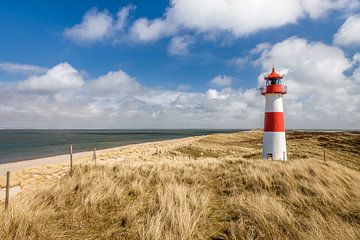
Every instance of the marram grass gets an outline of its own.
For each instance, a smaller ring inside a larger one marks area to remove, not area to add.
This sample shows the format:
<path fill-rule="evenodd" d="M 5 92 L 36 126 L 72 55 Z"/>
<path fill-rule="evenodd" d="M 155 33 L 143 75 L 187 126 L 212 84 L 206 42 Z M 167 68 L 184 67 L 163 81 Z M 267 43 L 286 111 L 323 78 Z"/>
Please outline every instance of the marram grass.
<path fill-rule="evenodd" d="M 217 135 L 200 140 L 195 146 L 172 150 L 158 160 L 126 160 L 105 166 L 76 165 L 74 173 L 71 177 L 67 175 L 54 184 L 43 184 L 33 191 L 24 192 L 13 198 L 8 212 L 0 212 L 0 239 L 180 239 L 354 239 L 360 239 L 360 175 L 358 171 L 332 161 L 323 162 L 320 157 L 294 158 L 286 163 L 263 161 L 257 158 L 258 149 L 249 150 L 247 145 L 236 154 L 236 141 L 232 144 L 234 134 L 228 136 L 229 142 L 221 150 Z M 211 142 L 217 145 L 217 150 L 201 151 Z M 173 158 L 182 154 L 190 155 L 194 154 L 194 158 Z M 204 152 L 208 156 L 198 155 L 199 151 Z"/>

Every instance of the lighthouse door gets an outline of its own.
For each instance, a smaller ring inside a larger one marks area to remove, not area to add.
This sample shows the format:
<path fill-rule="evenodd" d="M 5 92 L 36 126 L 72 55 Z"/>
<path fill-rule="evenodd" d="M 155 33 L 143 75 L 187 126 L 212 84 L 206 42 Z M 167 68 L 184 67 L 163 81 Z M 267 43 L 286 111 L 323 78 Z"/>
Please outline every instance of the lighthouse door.
<path fill-rule="evenodd" d="M 267 156 L 267 160 L 271 159 L 272 161 L 273 159 L 273 154 L 272 153 L 268 153 Z"/>

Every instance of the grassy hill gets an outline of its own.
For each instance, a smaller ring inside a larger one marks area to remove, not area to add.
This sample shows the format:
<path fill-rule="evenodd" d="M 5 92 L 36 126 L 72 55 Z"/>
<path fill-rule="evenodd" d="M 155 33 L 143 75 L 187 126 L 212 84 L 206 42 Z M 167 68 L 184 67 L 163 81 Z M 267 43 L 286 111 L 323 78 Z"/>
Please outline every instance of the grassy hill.
<path fill-rule="evenodd" d="M 72 176 L 65 175 L 58 182 L 49 184 L 45 182 L 32 191 L 25 191 L 13 199 L 9 211 L 0 213 L 0 239 L 256 239 L 360 239 L 360 135 L 356 133 L 314 133 L 288 132 L 289 161 L 285 163 L 260 160 L 261 146 L 261 131 L 254 131 L 245 133 L 221 134 L 198 138 L 180 146 L 167 147 L 159 143 L 160 151 L 134 159 L 130 153 L 124 160 L 96 166 L 85 164 L 77 165 Z M 325 147 L 327 160 L 323 162 L 323 151 Z"/>

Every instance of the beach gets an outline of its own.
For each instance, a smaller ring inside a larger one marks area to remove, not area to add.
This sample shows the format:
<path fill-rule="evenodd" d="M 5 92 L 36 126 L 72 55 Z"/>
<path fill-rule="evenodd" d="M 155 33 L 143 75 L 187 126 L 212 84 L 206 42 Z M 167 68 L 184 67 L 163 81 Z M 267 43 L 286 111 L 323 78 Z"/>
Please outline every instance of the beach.
<path fill-rule="evenodd" d="M 360 230 L 358 210 L 360 210 L 360 150 L 358 146 L 360 134 L 355 132 L 312 132 L 288 131 L 288 162 L 261 160 L 262 130 L 208 135 L 130 145 L 97 151 L 96 164 L 91 151 L 74 154 L 74 172 L 69 175 L 69 155 L 64 155 L 0 165 L 1 174 L 11 170 L 11 193 L 9 208 L 6 212 L 0 203 L 0 226 L 4 231 L 0 233 L 1 239 L 107 239 L 164 239 L 202 239 L 255 239 L 260 235 L 264 239 L 358 239 Z M 3 191 L 4 179 L 2 175 L 0 183 Z"/>
<path fill-rule="evenodd" d="M 245 131 L 240 133 L 230 134 L 226 135 L 222 134 L 199 136 L 137 144 L 132 144 L 124 146 L 99 150 L 96 151 L 97 159 L 96 164 L 101 165 L 115 165 L 120 162 L 125 161 L 158 161 L 170 159 L 171 160 L 181 160 L 195 158 L 209 158 L 223 156 L 229 158 L 236 156 L 243 156 L 253 158 L 260 158 L 261 144 L 261 137 L 262 131 L 258 130 L 254 131 Z M 55 182 L 70 171 L 70 154 L 64 154 L 49 157 L 0 164 L 0 199 L 4 198 L 5 194 L 5 176 L 7 171 L 11 171 L 10 191 L 10 195 L 13 196 L 25 189 L 29 189 L 50 182 Z M 331 135 L 342 134 L 341 131 L 316 132 L 312 133 L 298 131 L 292 133 L 289 137 L 291 148 L 292 143 L 291 139 L 297 138 L 297 145 L 311 146 L 308 142 L 301 143 L 300 141 L 317 135 L 320 139 L 322 134 L 329 134 Z M 93 151 L 85 151 L 72 154 L 74 165 L 78 165 L 95 164 L 93 157 Z M 227 138 L 225 142 L 232 136 L 240 136 L 245 140 L 238 146 L 225 146 L 220 143 L 223 137 Z M 218 144 L 206 144 L 199 142 L 199 140 L 216 137 L 221 139 Z M 295 152 L 290 149 L 289 154 L 290 158 L 302 158 L 306 157 L 306 151 L 300 152 Z M 332 156 L 337 149 L 328 149 L 328 159 Z M 175 155 L 171 153 L 174 149 L 178 149 L 183 147 L 185 152 L 177 152 Z M 353 160 L 347 159 L 346 165 L 352 164 Z M 313 152 L 309 149 L 307 153 L 314 156 Z M 331 144 L 334 140 L 330 139 L 326 144 Z M 360 163 L 354 162 L 356 168 Z M 341 161 L 341 157 L 337 156 L 337 159 Z M 319 152 L 322 154 L 323 148 Z M 302 146 L 296 146 L 297 149 Z"/>
<path fill-rule="evenodd" d="M 23 190 L 38 186 L 47 182 L 54 182 L 66 174 L 70 171 L 70 154 L 64 154 L 55 156 L 36 159 L 19 161 L 0 164 L 0 199 L 5 198 L 6 174 L 7 170 L 11 172 L 10 189 L 10 196 L 14 196 Z M 197 137 L 191 137 L 180 139 L 168 140 L 137 144 L 133 144 L 125 146 L 98 150 L 96 152 L 96 164 L 102 165 L 111 164 L 115 164 L 118 162 L 129 158 L 133 160 L 142 159 L 150 159 L 154 154 L 160 156 L 165 154 L 172 149 L 177 147 L 186 145 L 201 139 L 201 135 Z M 95 164 L 93 157 L 93 151 L 87 151 L 83 152 L 73 153 L 73 164 Z"/>

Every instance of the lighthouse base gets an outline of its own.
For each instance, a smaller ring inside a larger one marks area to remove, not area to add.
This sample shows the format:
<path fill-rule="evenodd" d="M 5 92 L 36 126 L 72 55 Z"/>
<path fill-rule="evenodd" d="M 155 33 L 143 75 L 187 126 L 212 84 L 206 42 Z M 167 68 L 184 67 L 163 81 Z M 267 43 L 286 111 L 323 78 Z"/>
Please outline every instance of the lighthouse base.
<path fill-rule="evenodd" d="M 264 132 L 263 140 L 263 144 L 262 157 L 265 160 L 281 160 L 285 161 L 287 160 L 286 141 L 285 132 Z"/>

